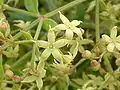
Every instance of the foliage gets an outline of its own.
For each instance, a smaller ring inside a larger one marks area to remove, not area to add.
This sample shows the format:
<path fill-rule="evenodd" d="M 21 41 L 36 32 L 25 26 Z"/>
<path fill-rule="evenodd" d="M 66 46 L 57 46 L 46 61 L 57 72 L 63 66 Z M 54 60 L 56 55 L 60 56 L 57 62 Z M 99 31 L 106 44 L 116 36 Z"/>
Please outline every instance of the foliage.
<path fill-rule="evenodd" d="M 82 0 L 20 0 L 0 0 L 0 90 L 119 90 L 120 86 L 120 50 L 120 28 L 120 1 L 118 0 Z"/>

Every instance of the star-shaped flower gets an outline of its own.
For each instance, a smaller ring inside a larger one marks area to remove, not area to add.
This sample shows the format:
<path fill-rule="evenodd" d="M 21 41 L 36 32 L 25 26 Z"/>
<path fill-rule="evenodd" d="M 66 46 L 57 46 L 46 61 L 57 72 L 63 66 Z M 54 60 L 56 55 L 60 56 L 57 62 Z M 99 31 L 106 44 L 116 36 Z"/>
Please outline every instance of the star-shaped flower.
<path fill-rule="evenodd" d="M 66 30 L 65 35 L 67 39 L 72 40 L 73 38 L 73 34 L 75 33 L 82 39 L 83 39 L 82 35 L 84 32 L 85 31 L 81 28 L 77 28 L 76 26 L 77 26 L 83 21 L 74 20 L 71 22 L 62 14 L 60 13 L 62 12 L 59 12 L 60 16 L 61 21 L 62 19 L 63 24 L 60 24 L 54 27 L 53 29 L 56 30 Z"/>
<path fill-rule="evenodd" d="M 55 41 L 56 35 L 55 37 L 55 32 L 50 28 L 49 32 L 48 30 L 48 36 L 47 34 L 48 40 L 49 41 L 40 40 L 36 41 L 36 45 L 40 47 L 40 48 L 44 48 L 46 49 L 42 52 L 41 57 L 42 58 L 45 60 L 47 60 L 50 55 L 52 54 L 55 59 L 58 60 L 62 60 L 62 57 L 61 52 L 59 48 L 64 47 L 68 42 L 68 40 L 66 39 L 62 39 Z"/>
<path fill-rule="evenodd" d="M 109 36 L 104 34 L 103 36 L 102 34 L 102 40 L 106 42 L 107 44 L 107 49 L 109 52 L 113 52 L 115 48 L 116 49 L 120 51 L 120 34 L 118 37 L 117 34 L 117 26 L 114 26 L 111 30 L 110 34 L 110 38 Z"/>

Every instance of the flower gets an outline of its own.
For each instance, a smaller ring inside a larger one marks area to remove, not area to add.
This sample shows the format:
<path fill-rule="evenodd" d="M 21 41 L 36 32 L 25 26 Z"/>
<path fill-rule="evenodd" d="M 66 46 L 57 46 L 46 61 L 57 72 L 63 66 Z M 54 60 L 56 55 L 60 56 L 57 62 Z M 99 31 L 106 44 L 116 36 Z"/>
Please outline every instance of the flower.
<path fill-rule="evenodd" d="M 107 49 L 109 52 L 113 52 L 115 48 L 120 51 L 120 34 L 118 37 L 117 34 L 117 26 L 114 26 L 111 30 L 110 34 L 110 38 L 109 36 L 104 34 L 103 36 L 102 34 L 102 40 L 107 43 Z"/>
<path fill-rule="evenodd" d="M 72 40 L 73 38 L 73 33 L 75 33 L 82 39 L 83 39 L 82 35 L 84 32 L 85 31 L 81 28 L 77 28 L 76 26 L 77 26 L 83 21 L 74 20 L 71 22 L 62 14 L 60 13 L 62 12 L 59 12 L 60 16 L 61 21 L 62 19 L 63 24 L 60 24 L 54 27 L 53 29 L 56 30 L 66 30 L 65 35 L 67 39 Z"/>
<path fill-rule="evenodd" d="M 55 39 L 56 39 L 55 33 L 51 28 L 50 26 L 50 29 L 49 29 L 47 37 L 48 37 L 48 41 L 40 40 L 36 41 L 36 45 L 41 48 L 45 48 L 46 49 L 42 52 L 41 57 L 42 58 L 45 60 L 47 60 L 50 55 L 52 54 L 55 59 L 58 60 L 62 60 L 62 56 L 61 52 L 59 48 L 64 47 L 66 44 L 67 46 L 68 40 L 66 39 L 60 39 L 56 41 Z"/>

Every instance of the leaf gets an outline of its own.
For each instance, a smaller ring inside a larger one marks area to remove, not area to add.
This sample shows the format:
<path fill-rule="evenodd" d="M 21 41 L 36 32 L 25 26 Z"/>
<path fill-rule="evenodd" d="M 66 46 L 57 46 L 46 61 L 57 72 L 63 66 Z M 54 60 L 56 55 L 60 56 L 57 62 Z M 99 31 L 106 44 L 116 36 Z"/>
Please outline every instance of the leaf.
<path fill-rule="evenodd" d="M 37 87 L 40 89 L 38 90 L 42 90 L 41 89 L 43 85 L 43 82 L 41 78 L 38 78 L 36 81 Z"/>
<path fill-rule="evenodd" d="M 25 37 L 30 40 L 32 40 L 33 39 L 30 33 L 24 31 L 20 31 L 23 33 L 24 37 Z"/>
<path fill-rule="evenodd" d="M 42 40 L 38 40 L 36 43 L 37 46 L 40 47 L 44 48 L 48 48 L 48 42 Z"/>
<path fill-rule="evenodd" d="M 0 0 L 0 5 L 2 5 L 4 0 Z"/>
<path fill-rule="evenodd" d="M 61 39 L 59 40 L 54 43 L 54 47 L 56 48 L 60 48 L 65 46 L 68 42 L 68 40 L 66 39 Z"/>
<path fill-rule="evenodd" d="M 36 80 L 37 80 L 38 77 L 33 75 L 34 76 L 30 76 L 24 77 L 26 78 L 22 81 L 20 82 L 26 83 L 30 83 Z"/>
<path fill-rule="evenodd" d="M 39 13 L 38 8 L 38 0 L 24 0 L 25 7 L 28 11 L 38 14 Z"/>
<path fill-rule="evenodd" d="M 86 12 L 89 12 L 93 10 L 95 6 L 95 0 L 93 0 L 89 5 L 89 6 Z"/>
<path fill-rule="evenodd" d="M 58 24 L 52 19 L 45 18 L 43 22 L 42 28 L 44 29 L 42 30 L 48 31 L 49 30 L 49 26 L 51 26 L 51 28 L 52 28 Z"/>

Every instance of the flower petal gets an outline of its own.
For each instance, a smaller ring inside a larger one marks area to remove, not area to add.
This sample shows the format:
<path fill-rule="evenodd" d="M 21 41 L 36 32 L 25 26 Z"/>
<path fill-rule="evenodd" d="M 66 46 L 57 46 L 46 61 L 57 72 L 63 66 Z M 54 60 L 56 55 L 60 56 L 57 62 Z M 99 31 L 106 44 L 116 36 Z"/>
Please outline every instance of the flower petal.
<path fill-rule="evenodd" d="M 120 43 L 115 43 L 115 47 L 120 51 Z"/>
<path fill-rule="evenodd" d="M 60 48 L 65 46 L 68 42 L 68 40 L 66 39 L 59 39 L 61 40 L 57 40 L 54 44 L 55 49 L 56 48 Z"/>
<path fill-rule="evenodd" d="M 111 29 L 110 36 L 110 37 L 114 39 L 115 37 L 116 39 L 117 33 L 117 26 L 115 26 Z"/>
<path fill-rule="evenodd" d="M 111 43 L 107 45 L 107 49 L 109 52 L 113 52 L 115 46 L 114 43 Z"/>
<path fill-rule="evenodd" d="M 62 60 L 62 56 L 59 50 L 59 49 L 54 48 L 53 50 L 52 48 L 52 54 L 53 56 L 56 60 L 61 61 Z"/>
<path fill-rule="evenodd" d="M 61 24 L 57 25 L 53 28 L 52 29 L 56 31 L 61 30 L 66 30 L 67 29 L 65 25 L 64 24 Z"/>
<path fill-rule="evenodd" d="M 43 60 L 47 60 L 51 53 L 51 50 L 50 49 L 46 49 L 42 52 L 41 57 Z"/>
<path fill-rule="evenodd" d="M 60 16 L 60 18 L 64 24 L 68 25 L 70 22 L 61 12 L 59 12 Z"/>
<path fill-rule="evenodd" d="M 48 42 L 50 43 L 54 43 L 55 41 L 56 35 L 55 37 L 55 32 L 53 30 L 49 30 L 48 35 Z"/>
<path fill-rule="evenodd" d="M 48 47 L 48 42 L 47 41 L 39 40 L 38 41 L 37 40 L 35 44 L 39 47 L 46 48 Z"/>
<path fill-rule="evenodd" d="M 74 21 L 70 22 L 73 26 L 77 26 L 83 21 L 73 20 Z"/>
<path fill-rule="evenodd" d="M 104 34 L 103 36 L 102 34 L 102 40 L 106 42 L 107 43 L 113 42 L 112 41 L 112 40 L 109 36 Z"/>
<path fill-rule="evenodd" d="M 116 39 L 116 41 L 120 43 L 120 34 Z"/>
<path fill-rule="evenodd" d="M 65 35 L 67 39 L 72 40 L 73 38 L 73 34 L 72 30 L 66 30 Z"/>
<path fill-rule="evenodd" d="M 82 39 L 83 39 L 81 30 L 78 28 L 76 28 L 72 31 L 74 32 Z"/>

